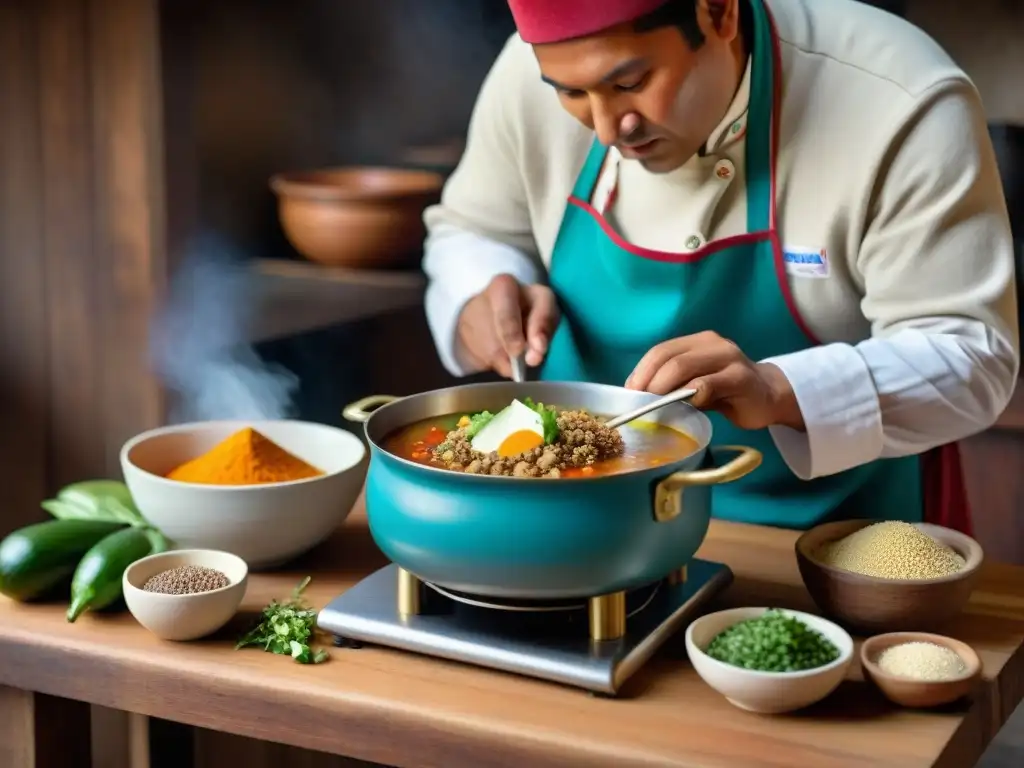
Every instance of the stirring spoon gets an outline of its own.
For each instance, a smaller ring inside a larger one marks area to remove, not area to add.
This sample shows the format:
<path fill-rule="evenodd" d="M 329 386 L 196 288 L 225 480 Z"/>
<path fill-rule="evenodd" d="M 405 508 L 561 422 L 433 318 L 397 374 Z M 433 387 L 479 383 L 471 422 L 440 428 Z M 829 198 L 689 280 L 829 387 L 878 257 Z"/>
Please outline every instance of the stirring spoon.
<path fill-rule="evenodd" d="M 670 393 L 658 399 L 652 401 L 634 410 L 616 417 L 608 421 L 603 425 L 609 428 L 616 428 L 636 419 L 650 412 L 671 404 L 683 401 L 695 395 L 698 390 L 691 388 L 683 388 Z"/>
<path fill-rule="evenodd" d="M 527 368 L 524 354 L 519 356 L 509 356 L 511 366 L 512 376 L 512 380 L 517 383 L 521 383 L 526 381 L 526 376 Z"/>

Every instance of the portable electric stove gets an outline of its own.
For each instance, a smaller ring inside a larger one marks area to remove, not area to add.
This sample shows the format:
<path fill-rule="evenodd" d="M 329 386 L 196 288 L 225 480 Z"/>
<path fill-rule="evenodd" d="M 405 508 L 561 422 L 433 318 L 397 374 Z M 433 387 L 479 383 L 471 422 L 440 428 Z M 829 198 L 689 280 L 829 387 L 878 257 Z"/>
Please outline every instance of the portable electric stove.
<path fill-rule="evenodd" d="M 483 666 L 579 687 L 599 694 L 614 695 L 625 681 L 641 667 L 668 638 L 695 617 L 702 604 L 731 584 L 732 572 L 726 565 L 695 559 L 679 571 L 658 582 L 634 590 L 587 599 L 556 601 L 514 601 L 469 595 L 422 582 L 393 563 L 377 571 L 328 604 L 319 614 L 318 625 L 323 631 L 335 634 L 338 647 L 357 647 L 364 642 Z"/>

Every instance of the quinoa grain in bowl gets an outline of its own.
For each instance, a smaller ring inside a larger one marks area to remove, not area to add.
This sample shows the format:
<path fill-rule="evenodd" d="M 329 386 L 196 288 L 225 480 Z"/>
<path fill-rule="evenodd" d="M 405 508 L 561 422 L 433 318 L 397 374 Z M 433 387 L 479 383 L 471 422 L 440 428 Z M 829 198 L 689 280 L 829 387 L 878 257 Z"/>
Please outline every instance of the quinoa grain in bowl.
<path fill-rule="evenodd" d="M 909 523 L 898 521 L 886 521 L 873 524 L 849 534 L 838 540 L 824 543 L 815 554 L 822 563 L 858 574 L 886 579 L 927 579 L 948 576 L 961 571 L 965 566 L 965 559 L 951 548 L 939 542 Z"/>

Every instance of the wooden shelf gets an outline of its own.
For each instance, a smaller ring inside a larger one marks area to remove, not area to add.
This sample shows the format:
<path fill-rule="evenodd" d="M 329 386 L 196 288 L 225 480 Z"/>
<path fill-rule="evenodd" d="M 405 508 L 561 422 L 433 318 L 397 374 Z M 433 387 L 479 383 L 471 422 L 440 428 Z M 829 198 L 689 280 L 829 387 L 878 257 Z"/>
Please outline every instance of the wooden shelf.
<path fill-rule="evenodd" d="M 261 259 L 253 263 L 253 280 L 260 307 L 249 335 L 252 342 L 267 341 L 422 306 L 426 277 L 418 271 L 355 270 L 335 267 L 325 267 L 308 262 L 271 259 Z"/>

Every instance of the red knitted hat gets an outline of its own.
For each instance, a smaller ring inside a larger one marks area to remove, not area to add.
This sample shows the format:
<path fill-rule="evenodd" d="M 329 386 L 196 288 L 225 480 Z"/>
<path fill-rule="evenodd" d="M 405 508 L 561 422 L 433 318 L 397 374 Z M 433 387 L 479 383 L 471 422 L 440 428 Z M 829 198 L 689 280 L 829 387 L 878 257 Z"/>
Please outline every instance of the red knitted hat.
<path fill-rule="evenodd" d="M 663 5 L 667 0 L 508 0 L 520 37 L 527 43 L 536 44 L 559 42 L 592 34 L 641 17 Z"/>

